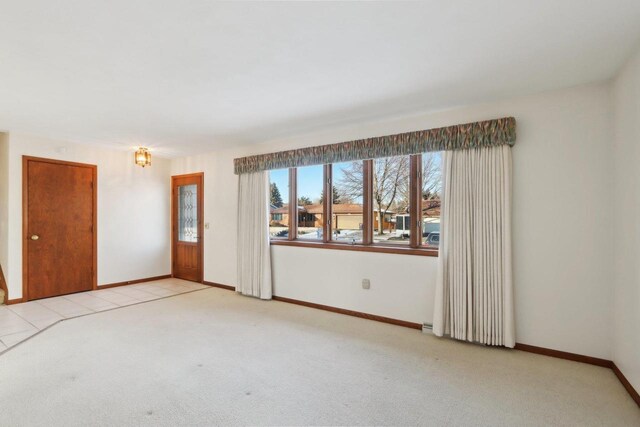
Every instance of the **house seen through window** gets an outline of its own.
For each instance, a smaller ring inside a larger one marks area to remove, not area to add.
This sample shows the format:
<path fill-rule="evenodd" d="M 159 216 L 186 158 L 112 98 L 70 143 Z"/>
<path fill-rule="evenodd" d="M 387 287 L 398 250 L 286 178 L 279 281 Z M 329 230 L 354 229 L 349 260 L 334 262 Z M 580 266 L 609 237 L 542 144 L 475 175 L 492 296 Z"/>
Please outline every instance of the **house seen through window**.
<path fill-rule="evenodd" d="M 331 224 L 332 236 L 332 241 L 352 243 L 362 242 L 363 238 L 364 222 L 363 197 L 363 161 L 356 161 L 332 164 L 332 189 L 331 210 L 332 220 Z"/>

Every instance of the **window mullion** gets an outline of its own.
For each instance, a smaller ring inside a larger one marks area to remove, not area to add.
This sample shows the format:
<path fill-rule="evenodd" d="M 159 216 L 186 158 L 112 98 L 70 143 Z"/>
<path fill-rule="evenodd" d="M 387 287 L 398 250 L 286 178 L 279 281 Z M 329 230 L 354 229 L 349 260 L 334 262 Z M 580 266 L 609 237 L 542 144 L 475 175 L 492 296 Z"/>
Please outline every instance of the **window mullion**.
<path fill-rule="evenodd" d="M 294 240 L 297 238 L 298 222 L 297 194 L 297 168 L 290 168 L 289 171 L 289 231 L 288 240 Z"/>
<path fill-rule="evenodd" d="M 332 225 L 332 202 L 333 194 L 332 171 L 332 165 L 327 163 L 324 167 L 324 183 L 323 192 L 324 196 L 323 203 L 323 242 L 327 243 L 331 241 Z"/>
<path fill-rule="evenodd" d="M 373 241 L 373 166 L 373 160 L 364 160 L 363 163 L 363 245 L 371 245 Z"/>
<path fill-rule="evenodd" d="M 422 234 L 422 216 L 421 201 L 422 175 L 421 166 L 422 162 L 421 155 L 417 154 L 410 157 L 410 206 L 409 206 L 411 230 L 410 235 L 410 247 L 417 248 L 421 246 Z"/>

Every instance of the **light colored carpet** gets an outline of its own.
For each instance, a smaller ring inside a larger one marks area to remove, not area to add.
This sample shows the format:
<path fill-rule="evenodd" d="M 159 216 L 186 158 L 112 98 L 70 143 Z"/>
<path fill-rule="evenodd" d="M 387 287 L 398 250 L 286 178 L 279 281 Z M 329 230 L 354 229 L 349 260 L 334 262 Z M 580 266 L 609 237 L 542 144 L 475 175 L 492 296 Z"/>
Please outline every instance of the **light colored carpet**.
<path fill-rule="evenodd" d="M 30 425 L 326 425 L 640 425 L 640 411 L 609 369 L 515 351 L 489 348 L 440 339 L 413 330 L 273 301 L 263 302 L 218 289 L 208 289 L 179 296 L 63 321 L 0 356 L 0 425 Z"/>

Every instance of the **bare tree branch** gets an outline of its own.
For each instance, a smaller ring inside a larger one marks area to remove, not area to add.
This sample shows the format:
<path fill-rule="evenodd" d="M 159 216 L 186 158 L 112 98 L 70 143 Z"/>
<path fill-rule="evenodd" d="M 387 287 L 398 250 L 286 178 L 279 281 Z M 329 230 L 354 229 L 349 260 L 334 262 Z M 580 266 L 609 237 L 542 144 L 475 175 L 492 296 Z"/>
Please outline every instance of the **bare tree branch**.
<path fill-rule="evenodd" d="M 439 199 L 442 188 L 441 161 L 441 153 L 439 152 L 422 153 L 422 170 L 423 180 L 422 195 L 424 200 L 435 199 Z"/>
<path fill-rule="evenodd" d="M 372 196 L 377 211 L 378 227 L 378 233 L 382 234 L 384 230 L 384 215 L 387 211 L 391 210 L 397 213 L 408 212 L 410 188 L 409 184 L 410 166 L 410 156 L 397 156 L 387 158 L 375 159 L 373 169 L 374 177 Z M 422 200 L 439 200 L 442 186 L 441 175 L 441 152 L 422 153 Z M 356 161 L 340 167 L 341 178 L 337 182 L 337 189 L 343 200 L 351 203 L 362 199 L 363 193 L 363 161 Z"/>

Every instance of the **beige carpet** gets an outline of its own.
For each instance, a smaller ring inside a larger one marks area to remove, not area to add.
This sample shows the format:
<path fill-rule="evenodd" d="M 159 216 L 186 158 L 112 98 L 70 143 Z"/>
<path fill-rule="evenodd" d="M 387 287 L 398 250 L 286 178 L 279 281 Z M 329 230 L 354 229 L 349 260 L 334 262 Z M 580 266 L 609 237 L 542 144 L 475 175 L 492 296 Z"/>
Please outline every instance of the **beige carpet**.
<path fill-rule="evenodd" d="M 208 289 L 179 296 L 63 321 L 0 356 L 0 425 L 249 425 L 538 425 L 640 425 L 640 411 L 609 369 L 515 351 L 480 347 L 436 338 L 413 330 L 277 302 L 263 302 L 218 289 Z"/>

